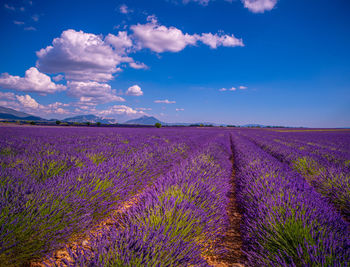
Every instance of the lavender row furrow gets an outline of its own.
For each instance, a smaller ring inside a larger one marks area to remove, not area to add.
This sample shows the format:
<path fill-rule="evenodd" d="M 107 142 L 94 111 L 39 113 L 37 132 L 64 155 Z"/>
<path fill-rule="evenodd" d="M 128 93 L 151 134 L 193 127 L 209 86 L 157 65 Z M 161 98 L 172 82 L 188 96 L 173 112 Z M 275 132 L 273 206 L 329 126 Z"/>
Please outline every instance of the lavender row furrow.
<path fill-rule="evenodd" d="M 350 219 L 350 167 L 342 165 L 337 162 L 330 161 L 316 155 L 310 151 L 305 149 L 301 150 L 295 147 L 289 146 L 275 141 L 276 135 L 266 134 L 263 136 L 257 136 L 249 132 L 247 136 L 260 147 L 281 161 L 286 163 L 293 169 L 297 171 L 313 186 L 342 212 L 346 219 Z M 350 160 L 349 158 L 343 158 L 342 163 Z M 332 150 L 327 153 L 331 154 Z"/>
<path fill-rule="evenodd" d="M 233 136 L 233 145 L 235 166 L 237 170 L 236 174 L 237 190 L 237 200 L 243 211 L 242 233 L 244 244 L 244 250 L 248 259 L 248 266 L 346 266 L 350 260 L 350 242 L 348 229 L 349 225 L 345 222 L 334 208 L 330 205 L 297 173 L 293 171 L 285 164 L 279 161 L 236 132 Z"/>
<path fill-rule="evenodd" d="M 137 132 L 117 131 L 106 129 L 91 131 L 76 129 L 61 129 L 58 134 L 49 129 L 29 129 L 25 133 L 9 128 L 8 132 L 1 132 L 3 139 L 1 150 L 0 189 L 0 262 L 17 265 L 24 264 L 31 260 L 39 259 L 43 256 L 61 247 L 74 236 L 88 230 L 111 211 L 130 198 L 136 193 L 152 184 L 161 174 L 165 173 L 184 158 L 188 157 L 199 145 L 198 138 L 205 140 L 209 136 L 206 132 L 197 136 L 191 134 L 180 137 L 172 132 L 165 132 L 161 135 L 156 133 L 150 136 L 145 136 L 151 132 L 142 130 Z"/>
<path fill-rule="evenodd" d="M 65 262 L 71 266 L 209 266 L 203 257 L 208 254 L 214 253 L 213 248 L 218 240 L 227 230 L 228 219 L 226 210 L 229 200 L 227 196 L 230 189 L 229 183 L 231 174 L 230 151 L 229 139 L 227 135 L 207 144 L 203 144 L 203 149 L 182 162 L 180 166 L 161 178 L 149 189 L 142 195 L 139 204 L 127 211 L 123 218 L 117 218 L 114 226 L 92 237 L 91 249 L 82 249 L 70 252 L 74 262 Z M 216 249 L 215 253 L 221 253 L 220 249 Z"/>

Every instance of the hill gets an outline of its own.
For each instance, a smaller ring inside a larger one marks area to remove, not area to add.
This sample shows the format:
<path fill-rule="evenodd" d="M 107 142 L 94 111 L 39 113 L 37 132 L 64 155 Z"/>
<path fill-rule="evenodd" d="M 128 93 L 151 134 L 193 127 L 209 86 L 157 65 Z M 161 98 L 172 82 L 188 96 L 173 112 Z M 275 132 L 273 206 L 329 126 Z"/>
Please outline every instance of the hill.
<path fill-rule="evenodd" d="M 128 124 L 147 125 L 154 125 L 156 123 L 167 124 L 160 121 L 154 117 L 152 116 L 143 116 L 137 119 L 129 120 L 123 123 Z"/>
<path fill-rule="evenodd" d="M 3 107 L 0 106 L 0 119 L 11 120 L 22 120 L 41 121 L 45 121 L 45 119 L 22 112 L 9 108 Z"/>
<path fill-rule="evenodd" d="M 111 119 L 99 117 L 95 115 L 91 114 L 87 115 L 82 115 L 66 118 L 62 121 L 69 122 L 85 123 L 86 122 L 95 123 L 99 122 L 105 124 L 112 124 L 116 123 L 116 121 L 115 119 Z"/>

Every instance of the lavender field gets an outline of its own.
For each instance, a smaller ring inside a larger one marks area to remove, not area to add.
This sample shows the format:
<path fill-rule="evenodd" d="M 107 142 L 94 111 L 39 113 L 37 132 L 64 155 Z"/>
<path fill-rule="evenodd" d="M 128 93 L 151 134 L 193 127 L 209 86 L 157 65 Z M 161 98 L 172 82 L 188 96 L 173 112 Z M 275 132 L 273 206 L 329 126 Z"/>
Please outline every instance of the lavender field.
<path fill-rule="evenodd" d="M 350 266 L 350 130 L 316 130 L 183 127 L 150 128 L 68 127 L 8 127 L 0 127 L 0 266 Z"/>

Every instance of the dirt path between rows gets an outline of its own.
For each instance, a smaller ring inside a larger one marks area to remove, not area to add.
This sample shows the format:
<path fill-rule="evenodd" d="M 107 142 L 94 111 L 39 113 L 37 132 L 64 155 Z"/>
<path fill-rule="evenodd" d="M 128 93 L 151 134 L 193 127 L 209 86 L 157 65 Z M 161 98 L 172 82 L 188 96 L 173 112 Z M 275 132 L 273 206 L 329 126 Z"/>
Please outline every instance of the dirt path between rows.
<path fill-rule="evenodd" d="M 82 247 L 85 249 L 92 249 L 89 245 L 90 241 L 90 236 L 95 236 L 99 231 L 103 230 L 107 230 L 117 222 L 112 218 L 121 216 L 131 208 L 139 202 L 142 193 L 138 193 L 130 199 L 121 204 L 119 208 L 114 211 L 105 219 L 100 222 L 90 230 L 81 235 L 80 235 L 73 239 L 75 240 L 65 245 L 72 251 L 76 251 L 78 247 Z M 43 267 L 52 265 L 52 261 L 58 266 L 67 266 L 63 260 L 70 262 L 72 261 L 66 248 L 62 248 L 52 253 L 52 257 L 50 260 L 46 259 L 43 259 L 39 261 L 34 261 L 30 263 L 29 267 Z"/>
<path fill-rule="evenodd" d="M 227 210 L 229 217 L 229 228 L 220 242 L 221 246 L 228 252 L 214 257 L 207 258 L 207 262 L 211 265 L 217 267 L 244 267 L 245 257 L 242 251 L 242 240 L 240 232 L 241 219 L 242 217 L 239 211 L 238 206 L 236 200 L 236 192 L 235 171 L 234 167 L 233 167 L 231 176 L 229 197 L 230 201 Z M 232 159 L 232 167 L 234 165 Z"/>

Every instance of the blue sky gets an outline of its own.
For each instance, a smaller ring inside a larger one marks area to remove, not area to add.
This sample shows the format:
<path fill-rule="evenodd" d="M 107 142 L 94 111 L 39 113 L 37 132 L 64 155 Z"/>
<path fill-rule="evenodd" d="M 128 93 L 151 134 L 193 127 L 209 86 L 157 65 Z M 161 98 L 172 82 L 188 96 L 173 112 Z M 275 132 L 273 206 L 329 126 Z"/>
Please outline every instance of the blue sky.
<path fill-rule="evenodd" d="M 84 114 L 93 114 L 122 121 L 150 114 L 165 122 L 198 122 L 203 121 L 230 124 L 256 123 L 274 125 L 321 127 L 342 127 L 350 125 L 350 2 L 346 0 L 190 0 L 175 0 L 77 1 L 5 0 L 0 3 L 0 28 L 2 39 L 0 43 L 0 105 L 48 118 L 62 118 Z"/>

